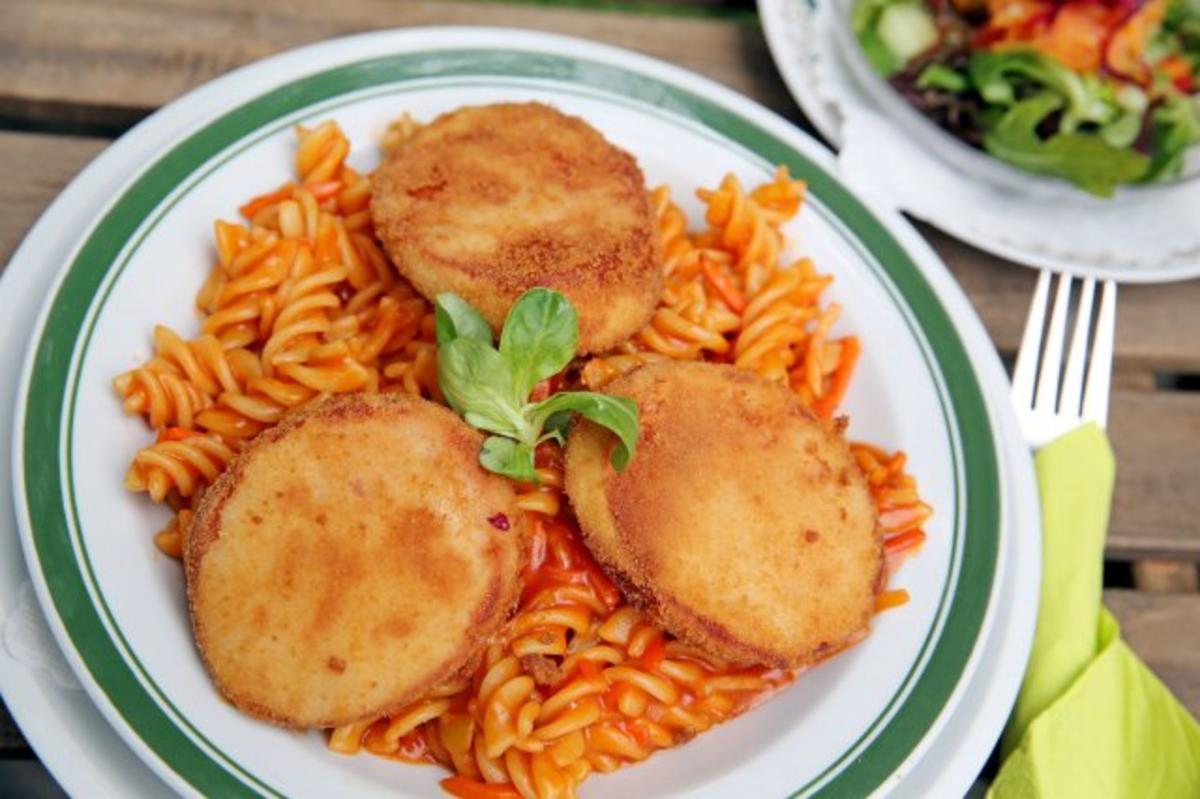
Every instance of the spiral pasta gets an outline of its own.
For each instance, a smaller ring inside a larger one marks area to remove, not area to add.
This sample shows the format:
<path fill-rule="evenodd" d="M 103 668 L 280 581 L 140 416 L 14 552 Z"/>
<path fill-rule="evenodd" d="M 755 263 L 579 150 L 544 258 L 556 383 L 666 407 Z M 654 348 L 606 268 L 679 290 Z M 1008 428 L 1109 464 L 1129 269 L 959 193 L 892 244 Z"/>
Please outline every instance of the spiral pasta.
<path fill-rule="evenodd" d="M 328 121 L 311 129 L 297 128 L 296 180 L 246 202 L 239 210 L 247 224 L 217 221 L 214 226 L 216 260 L 195 299 L 201 316 L 200 335 L 189 341 L 162 324 L 154 329 L 154 357 L 141 366 L 117 376 L 113 384 L 127 412 L 142 416 L 160 434 L 159 441 L 137 453 L 126 484 L 158 501 L 170 501 L 178 514 L 156 539 L 165 553 L 178 556 L 193 503 L 243 443 L 293 410 L 329 394 L 366 390 L 404 391 L 438 398 L 432 309 L 391 267 L 374 237 L 369 217 L 370 181 L 344 163 L 350 146 L 337 124 Z M 396 135 L 414 130 L 410 119 Z"/>
<path fill-rule="evenodd" d="M 334 122 L 297 129 L 296 179 L 239 207 L 245 224 L 218 221 L 214 228 L 216 260 L 195 299 L 201 318 L 199 335 L 189 340 L 162 324 L 154 329 L 154 357 L 113 380 L 125 411 L 144 417 L 158 438 L 136 454 L 125 479 L 127 486 L 169 506 L 176 514 L 154 540 L 162 552 L 180 558 L 197 501 L 247 441 L 294 410 L 330 394 L 354 391 L 402 391 L 440 401 L 434 319 L 429 303 L 393 270 L 374 236 L 369 215 L 370 180 L 346 165 L 350 144 Z M 516 614 L 470 674 L 457 676 L 407 707 L 330 730 L 329 748 L 442 765 L 454 773 L 441 783 L 450 794 L 470 799 L 571 797 L 592 772 L 609 772 L 686 740 L 752 707 L 792 681 L 794 672 L 737 667 L 676 641 L 630 605 L 585 549 L 563 497 L 562 450 L 547 442 L 536 451 L 537 484 L 519 486 L 518 506 L 529 522 L 524 587 Z M 733 175 L 698 195 L 705 206 L 705 231 L 689 233 L 686 217 L 663 186 L 650 195 L 662 239 L 664 292 L 649 324 L 616 350 L 580 361 L 535 389 L 535 399 L 578 384 L 596 388 L 646 363 L 671 358 L 728 362 L 790 385 L 806 406 L 823 419 L 833 417 L 859 353 L 858 339 L 833 335 L 840 307 L 820 300 L 830 281 L 804 259 L 785 265 L 782 224 L 799 213 L 805 187 L 781 167 L 770 181 L 747 192 Z M 902 454 L 854 443 L 853 454 L 866 475 L 885 535 L 888 569 L 893 569 L 924 540 L 923 527 L 932 511 L 920 498 Z M 383 139 L 384 150 L 402 146 L 421 126 L 406 115 L 390 125 Z M 902 591 L 886 591 L 878 597 L 880 610 L 906 601 Z"/>
<path fill-rule="evenodd" d="M 190 498 L 216 479 L 235 454 L 234 450 L 218 436 L 201 434 L 169 427 L 156 443 L 138 452 L 126 476 L 126 487 L 133 491 L 146 491 L 154 501 L 164 501 L 171 491 L 183 498 Z"/>
<path fill-rule="evenodd" d="M 706 231 L 689 235 L 684 216 L 664 186 L 654 190 L 651 197 L 663 243 L 666 290 L 649 324 L 625 345 L 590 360 L 581 370 L 583 384 L 594 389 L 646 362 L 663 358 L 696 359 L 732 363 L 794 387 L 803 403 L 821 418 L 830 418 L 845 391 L 860 347 L 854 337 L 834 338 L 831 331 L 841 309 L 835 304 L 821 306 L 821 295 L 833 278 L 818 274 L 806 258 L 784 266 L 779 259 L 786 243 L 780 226 L 799 212 L 805 188 L 781 166 L 770 181 L 747 193 L 735 176 L 728 175 L 716 190 L 698 190 L 697 195 L 705 204 Z"/>

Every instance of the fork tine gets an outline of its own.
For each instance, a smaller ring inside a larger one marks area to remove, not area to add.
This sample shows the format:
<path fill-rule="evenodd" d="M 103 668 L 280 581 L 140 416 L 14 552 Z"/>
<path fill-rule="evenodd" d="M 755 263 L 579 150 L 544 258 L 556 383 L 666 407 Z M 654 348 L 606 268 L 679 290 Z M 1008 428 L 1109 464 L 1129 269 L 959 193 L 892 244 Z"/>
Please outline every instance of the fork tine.
<path fill-rule="evenodd" d="M 1040 349 L 1049 288 L 1050 272 L 1043 270 L 1039 275 L 1031 302 L 1014 370 L 1012 395 L 1015 405 L 1019 408 L 1032 408 L 1036 373 Z"/>
<path fill-rule="evenodd" d="M 1054 412 L 1058 404 L 1058 391 L 1064 344 L 1064 335 L 1073 279 L 1070 275 L 1062 274 L 1058 276 L 1058 286 L 1051 318 L 1047 332 L 1037 384 L 1037 391 L 1034 401 L 1034 409 L 1040 411 Z"/>
<path fill-rule="evenodd" d="M 1103 284 L 1100 307 L 1096 325 L 1096 333 L 1091 354 L 1083 401 L 1083 420 L 1092 421 L 1103 427 L 1106 425 L 1110 389 L 1115 323 L 1115 307 L 1117 288 L 1114 280 L 1106 280 Z"/>
<path fill-rule="evenodd" d="M 1059 407 L 1061 413 L 1079 416 L 1081 411 L 1081 399 L 1085 362 L 1086 362 L 1093 303 L 1095 279 L 1089 276 L 1082 283 L 1075 324 L 1062 386 Z"/>

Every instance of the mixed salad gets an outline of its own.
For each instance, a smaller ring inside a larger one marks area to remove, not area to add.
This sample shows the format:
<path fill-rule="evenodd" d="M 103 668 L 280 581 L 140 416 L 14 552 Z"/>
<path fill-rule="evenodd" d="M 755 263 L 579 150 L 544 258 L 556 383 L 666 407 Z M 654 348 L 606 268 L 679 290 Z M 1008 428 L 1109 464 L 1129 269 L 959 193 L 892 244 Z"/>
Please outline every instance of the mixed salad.
<path fill-rule="evenodd" d="M 1181 174 L 1187 149 L 1200 142 L 1200 0 L 856 0 L 851 24 L 868 60 L 913 106 L 959 139 L 1021 169 L 1064 179 L 1095 195 L 1110 196 L 1118 185 L 1168 180 Z"/>

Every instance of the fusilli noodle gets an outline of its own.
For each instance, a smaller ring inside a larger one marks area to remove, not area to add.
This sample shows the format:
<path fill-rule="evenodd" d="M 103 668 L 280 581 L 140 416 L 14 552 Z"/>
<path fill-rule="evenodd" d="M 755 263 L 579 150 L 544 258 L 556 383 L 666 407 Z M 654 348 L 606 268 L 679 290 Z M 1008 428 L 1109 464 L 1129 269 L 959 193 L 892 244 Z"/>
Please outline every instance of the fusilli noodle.
<path fill-rule="evenodd" d="M 245 442 L 292 410 L 329 394 L 366 390 L 404 391 L 438 398 L 432 309 L 391 267 L 374 237 L 369 218 L 370 180 L 345 164 L 350 145 L 336 124 L 328 121 L 312 129 L 299 128 L 295 162 L 298 180 L 251 200 L 239 209 L 247 224 L 218 221 L 214 227 L 216 261 L 195 300 L 201 316 L 200 335 L 189 341 L 161 324 L 154 331 L 155 356 L 146 363 L 117 377 L 113 382 L 127 412 L 143 416 L 160 433 L 159 441 L 137 453 L 126 480 L 131 489 L 148 492 L 155 501 L 172 501 L 178 515 L 157 539 L 162 550 L 178 557 L 193 503 Z"/>

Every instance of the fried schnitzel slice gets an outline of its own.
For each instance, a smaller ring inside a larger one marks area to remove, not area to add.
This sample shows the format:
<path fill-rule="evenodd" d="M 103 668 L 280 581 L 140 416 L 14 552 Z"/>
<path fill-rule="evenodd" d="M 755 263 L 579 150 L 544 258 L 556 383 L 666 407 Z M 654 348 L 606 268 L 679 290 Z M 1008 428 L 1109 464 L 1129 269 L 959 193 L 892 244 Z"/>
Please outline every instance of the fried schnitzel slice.
<path fill-rule="evenodd" d="M 519 596 L 523 546 L 513 484 L 478 464 L 481 436 L 445 408 L 410 396 L 357 394 L 339 397 L 292 415 L 254 440 L 204 495 L 186 540 L 185 559 L 189 605 L 197 646 L 217 687 L 238 709 L 282 725 L 301 728 L 340 725 L 405 705 L 470 666 L 488 639 L 507 621 Z"/>
<path fill-rule="evenodd" d="M 566 488 L 591 552 L 633 601 L 676 637 L 734 663 L 799 667 L 862 635 L 871 619 L 883 565 L 882 543 L 870 490 L 838 426 L 814 419 L 788 388 L 732 366 L 670 361 L 647 365 L 608 385 L 606 392 L 633 398 L 640 408 L 641 426 L 635 459 L 619 474 L 609 465 L 612 435 L 586 421 L 570 435 L 566 457 Z"/>
<path fill-rule="evenodd" d="M 375 228 L 397 269 L 429 299 L 441 292 L 455 292 L 475 306 L 497 332 L 516 297 L 532 287 L 548 287 L 565 294 L 580 314 L 579 351 L 598 352 L 626 340 L 647 323 L 663 289 L 658 230 L 641 171 L 633 157 L 613 145 L 584 121 L 537 102 L 466 107 L 439 117 L 392 152 L 374 175 L 371 211 Z"/>

